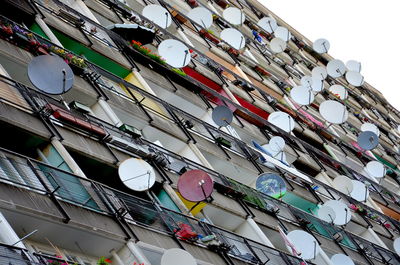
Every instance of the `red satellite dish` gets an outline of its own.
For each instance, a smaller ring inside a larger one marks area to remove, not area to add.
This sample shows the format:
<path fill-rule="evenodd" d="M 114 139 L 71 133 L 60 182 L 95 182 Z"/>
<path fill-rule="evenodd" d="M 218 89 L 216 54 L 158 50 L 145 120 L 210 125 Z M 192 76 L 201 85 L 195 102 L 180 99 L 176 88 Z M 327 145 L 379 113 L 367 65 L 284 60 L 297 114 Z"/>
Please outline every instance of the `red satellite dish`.
<path fill-rule="evenodd" d="M 212 178 L 205 172 L 201 170 L 190 170 L 181 175 L 178 181 L 178 190 L 182 197 L 187 200 L 193 202 L 198 202 L 206 200 L 212 193 L 214 184 Z"/>

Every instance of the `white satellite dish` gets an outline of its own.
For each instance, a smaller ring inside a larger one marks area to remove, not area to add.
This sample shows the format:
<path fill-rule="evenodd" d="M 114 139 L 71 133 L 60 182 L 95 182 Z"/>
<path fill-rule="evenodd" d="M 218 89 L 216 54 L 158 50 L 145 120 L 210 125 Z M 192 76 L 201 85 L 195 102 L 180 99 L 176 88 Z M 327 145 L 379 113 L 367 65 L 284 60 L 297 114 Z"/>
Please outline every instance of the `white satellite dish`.
<path fill-rule="evenodd" d="M 381 162 L 377 161 L 372 161 L 368 162 L 364 169 L 369 175 L 375 178 L 381 178 L 385 176 L 386 174 L 386 169 L 384 165 Z"/>
<path fill-rule="evenodd" d="M 369 191 L 368 188 L 363 182 L 355 180 L 352 180 L 353 184 L 353 190 L 350 194 L 351 197 L 356 200 L 360 202 L 365 202 L 369 195 Z"/>
<path fill-rule="evenodd" d="M 336 254 L 331 257 L 331 263 L 334 265 L 355 265 L 355 264 L 351 258 L 346 255 L 339 253 L 340 254 Z"/>
<path fill-rule="evenodd" d="M 318 218 L 324 221 L 332 224 L 336 217 L 336 213 L 335 212 L 331 207 L 324 205 L 318 209 L 318 210 L 317 214 Z"/>
<path fill-rule="evenodd" d="M 276 37 L 270 41 L 270 48 L 272 52 L 276 53 L 280 53 L 284 51 L 287 47 L 287 45 L 285 41 L 281 39 Z"/>
<path fill-rule="evenodd" d="M 282 137 L 278 136 L 275 136 L 271 138 L 269 142 L 270 149 L 274 151 L 273 152 L 277 153 L 282 152 L 285 146 L 285 141 Z"/>
<path fill-rule="evenodd" d="M 334 100 L 326 100 L 320 104 L 319 111 L 322 117 L 329 122 L 335 124 L 340 124 L 346 121 L 348 117 L 348 112 L 345 106 L 339 102 L 338 102 Z"/>
<path fill-rule="evenodd" d="M 361 63 L 357 61 L 353 60 L 348 60 L 346 64 L 346 69 L 347 67 L 348 71 L 361 72 Z"/>
<path fill-rule="evenodd" d="M 207 9 L 203 7 L 197 7 L 190 10 L 187 16 L 193 21 L 200 25 L 202 27 L 206 29 L 208 29 L 213 24 L 213 20 L 212 13 Z"/>
<path fill-rule="evenodd" d="M 242 49 L 245 46 L 246 42 L 244 37 L 241 32 L 233 28 L 226 28 L 228 29 L 224 29 L 220 34 L 221 39 L 223 40 L 234 48 L 238 50 Z"/>
<path fill-rule="evenodd" d="M 300 254 L 300 257 L 306 260 L 310 260 L 315 258 L 315 256 L 319 254 L 320 248 L 318 243 L 316 239 L 310 234 L 302 230 L 293 230 L 287 234 L 287 236 L 292 243 Z M 287 247 L 290 252 L 291 250 L 289 246 L 288 245 Z"/>
<path fill-rule="evenodd" d="M 291 37 L 291 33 L 290 32 L 287 28 L 280 26 L 279 26 L 275 29 L 274 33 L 275 37 L 284 40 L 285 42 L 289 41 Z"/>
<path fill-rule="evenodd" d="M 313 77 L 313 81 L 311 87 L 312 90 L 316 92 L 321 92 L 324 88 L 324 80 L 317 77 Z"/>
<path fill-rule="evenodd" d="M 260 27 L 264 30 L 269 33 L 273 33 L 276 29 L 278 27 L 277 23 L 275 19 L 270 17 L 264 17 L 260 19 L 257 24 L 258 24 L 259 28 Z"/>
<path fill-rule="evenodd" d="M 242 25 L 245 20 L 245 14 L 239 9 L 235 7 L 227 7 L 223 12 L 223 18 L 228 22 L 233 25 Z"/>
<path fill-rule="evenodd" d="M 327 65 L 327 71 L 328 75 L 332 77 L 332 78 L 336 78 L 340 77 L 344 75 L 346 71 L 346 67 L 344 63 L 340 60 L 335 59 L 330 61 L 329 61 Z"/>
<path fill-rule="evenodd" d="M 320 80 L 325 80 L 327 76 L 327 72 L 325 67 L 321 66 L 317 66 L 313 68 L 311 74 L 312 72 L 312 77 L 315 78 L 320 78 Z"/>
<path fill-rule="evenodd" d="M 121 163 L 119 166 L 118 171 L 119 176 L 124 185 L 130 189 L 136 191 L 145 191 L 149 189 L 154 185 L 156 177 L 154 170 L 150 164 L 141 159 L 133 158 L 129 158 Z"/>
<path fill-rule="evenodd" d="M 314 100 L 314 95 L 310 87 L 301 86 L 297 86 L 293 88 L 292 88 L 290 92 L 290 95 L 293 100 L 297 103 L 301 105 L 307 105 L 311 104 Z"/>
<path fill-rule="evenodd" d="M 322 39 L 316 39 L 318 40 L 314 41 L 313 46 L 314 51 L 315 51 L 320 54 L 327 53 L 329 51 L 330 45 L 329 41 L 325 39 L 321 38 Z"/>
<path fill-rule="evenodd" d="M 347 99 L 348 95 L 348 92 L 346 88 L 340 85 L 332 85 L 329 89 L 328 88 L 329 92 L 336 96 L 340 99 L 343 100 Z"/>
<path fill-rule="evenodd" d="M 400 237 L 396 238 L 393 242 L 393 247 L 395 251 L 399 256 L 400 254 Z"/>
<path fill-rule="evenodd" d="M 302 77 L 300 81 L 302 86 L 307 87 L 307 88 L 311 87 L 313 82 L 313 78 L 310 76 L 305 75 L 305 76 Z"/>
<path fill-rule="evenodd" d="M 172 39 L 168 39 L 161 42 L 158 47 L 158 54 L 165 59 L 166 63 L 176 68 L 181 68 L 186 66 L 190 63 L 191 59 L 191 55 L 188 47 L 183 43 L 179 41 Z"/>
<path fill-rule="evenodd" d="M 349 209 L 343 202 L 335 200 L 331 200 L 324 203 L 324 206 L 328 206 L 332 208 L 334 211 L 336 215 L 336 216 L 333 223 L 336 225 L 344 225 L 348 223 L 350 221 L 352 216 L 350 211 Z"/>
<path fill-rule="evenodd" d="M 371 123 L 365 123 L 361 125 L 361 131 L 370 131 L 374 133 L 379 137 L 380 133 L 379 128 L 375 125 Z"/>
<path fill-rule="evenodd" d="M 362 86 L 364 83 L 364 78 L 359 72 L 349 71 L 348 71 L 345 76 L 348 83 L 356 87 Z"/>
<path fill-rule="evenodd" d="M 333 181 L 333 186 L 339 191 L 345 194 L 350 195 L 353 190 L 353 181 L 349 178 L 347 176 L 341 175 L 336 177 L 335 178 Z"/>
<path fill-rule="evenodd" d="M 161 265 L 197 265 L 197 263 L 194 257 L 188 252 L 182 249 L 174 248 L 165 251 L 161 258 Z"/>
<path fill-rule="evenodd" d="M 295 123 L 292 117 L 286 113 L 285 112 L 277 111 L 272 113 L 268 116 L 268 122 L 269 122 L 283 130 L 289 133 L 290 132 L 294 129 L 295 125 Z"/>
<path fill-rule="evenodd" d="M 142 15 L 148 19 L 162 28 L 166 28 L 170 26 L 172 22 L 172 19 L 170 13 L 163 7 L 159 5 L 154 4 L 150 4 L 145 7 L 142 11 Z"/>

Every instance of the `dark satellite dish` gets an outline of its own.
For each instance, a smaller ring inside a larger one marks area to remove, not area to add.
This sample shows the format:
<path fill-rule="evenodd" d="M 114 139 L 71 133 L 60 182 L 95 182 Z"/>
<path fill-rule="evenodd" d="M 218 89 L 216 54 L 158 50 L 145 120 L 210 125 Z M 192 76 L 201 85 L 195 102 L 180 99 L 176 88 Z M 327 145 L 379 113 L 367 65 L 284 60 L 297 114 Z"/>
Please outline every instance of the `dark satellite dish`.
<path fill-rule="evenodd" d="M 222 105 L 215 108 L 212 113 L 212 118 L 215 123 L 219 126 L 223 127 L 228 125 L 232 122 L 233 118 L 233 116 L 232 111 L 227 107 Z"/>
<path fill-rule="evenodd" d="M 199 202 L 204 201 L 212 194 L 213 190 L 213 181 L 211 177 L 205 172 L 201 170 L 190 170 L 181 175 L 178 181 L 178 190 L 182 197 L 187 200 L 193 202 Z"/>
<path fill-rule="evenodd" d="M 379 139 L 377 135 L 373 132 L 369 131 L 365 131 L 360 133 L 357 139 L 358 144 L 362 149 L 367 150 L 371 150 L 375 148 L 379 143 Z"/>
<path fill-rule="evenodd" d="M 116 24 L 112 25 L 107 27 L 107 28 L 116 33 L 126 40 L 130 41 L 134 40 L 139 42 L 144 45 L 147 44 L 152 43 L 155 36 L 156 35 L 154 30 L 141 26 L 137 24 Z"/>
<path fill-rule="evenodd" d="M 57 56 L 47 55 L 42 55 L 36 57 L 32 59 L 28 66 L 28 76 L 33 85 L 38 89 L 43 92 L 47 94 L 54 95 L 60 95 L 65 93 L 71 89 L 73 85 L 74 81 L 74 75 L 72 70 L 65 61 L 61 58 Z"/>

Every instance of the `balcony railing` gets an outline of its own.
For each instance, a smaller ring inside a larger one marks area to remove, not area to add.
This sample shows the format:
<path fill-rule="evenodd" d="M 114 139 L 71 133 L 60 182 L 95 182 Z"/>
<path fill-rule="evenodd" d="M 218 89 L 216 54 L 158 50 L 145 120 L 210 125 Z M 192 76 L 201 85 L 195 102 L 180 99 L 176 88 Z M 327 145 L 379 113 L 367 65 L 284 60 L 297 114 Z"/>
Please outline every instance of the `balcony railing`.
<path fill-rule="evenodd" d="M 146 227 L 150 229 L 166 233 L 181 240 L 210 247 L 205 239 L 216 240 L 220 243 L 215 247 L 225 246 L 224 250 L 230 255 L 259 265 L 268 260 L 280 260 L 274 264 L 292 264 L 288 260 L 301 262 L 298 258 L 289 255 L 223 229 L 200 221 L 196 219 L 162 207 L 152 202 L 129 195 L 88 179 L 84 179 L 46 164 L 1 148 L 0 170 L 2 170 L 0 181 L 7 185 L 17 186 L 35 192 L 54 195 L 54 199 L 58 202 L 70 203 L 97 212 L 108 214 L 118 214 L 126 219 L 130 223 Z M 12 256 L 15 251 L 11 251 L 6 257 L 11 258 L 16 257 L 21 260 L 30 258 L 23 253 Z M 27 264 L 47 264 L 45 263 L 35 263 L 29 260 Z M 63 213 L 68 216 L 68 212 Z M 0 251 L 0 261 L 2 256 Z"/>

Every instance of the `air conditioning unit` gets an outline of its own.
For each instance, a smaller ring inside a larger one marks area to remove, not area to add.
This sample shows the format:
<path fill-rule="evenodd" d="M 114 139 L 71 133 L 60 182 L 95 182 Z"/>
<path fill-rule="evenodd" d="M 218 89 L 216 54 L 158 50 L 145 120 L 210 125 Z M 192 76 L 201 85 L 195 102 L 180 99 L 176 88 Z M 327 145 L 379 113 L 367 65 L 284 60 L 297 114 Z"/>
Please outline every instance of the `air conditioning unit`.
<path fill-rule="evenodd" d="M 114 136 L 110 135 L 107 139 L 104 139 L 109 143 L 116 146 L 121 148 L 125 150 L 136 154 L 142 157 L 145 157 L 149 155 L 150 153 L 146 148 L 136 144 L 124 139 Z"/>

